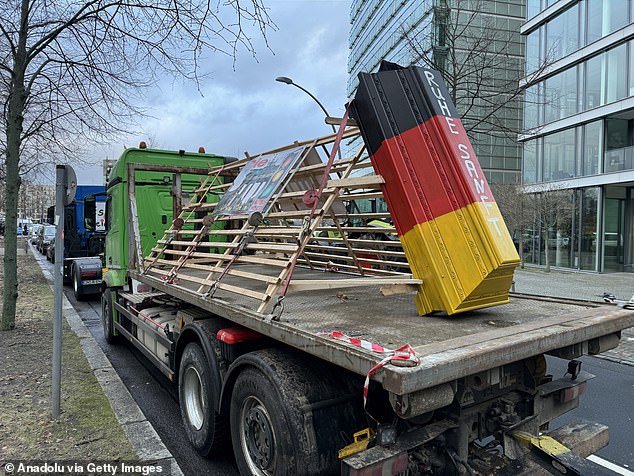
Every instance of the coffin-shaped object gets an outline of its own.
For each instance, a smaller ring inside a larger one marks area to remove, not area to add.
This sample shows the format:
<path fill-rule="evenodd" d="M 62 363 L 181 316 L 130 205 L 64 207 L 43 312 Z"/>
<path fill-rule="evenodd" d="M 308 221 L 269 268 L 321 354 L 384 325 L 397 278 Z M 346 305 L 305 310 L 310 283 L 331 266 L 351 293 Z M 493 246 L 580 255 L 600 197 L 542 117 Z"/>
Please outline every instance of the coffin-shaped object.
<path fill-rule="evenodd" d="M 378 73 L 360 73 L 358 89 L 351 107 L 351 115 L 357 120 L 375 171 L 384 178 L 383 193 L 415 278 L 424 280 L 415 298 L 420 315 L 438 311 L 450 314 L 507 303 L 514 270 L 520 260 L 476 156 L 439 72 L 421 67 L 402 67 L 384 61 Z"/>

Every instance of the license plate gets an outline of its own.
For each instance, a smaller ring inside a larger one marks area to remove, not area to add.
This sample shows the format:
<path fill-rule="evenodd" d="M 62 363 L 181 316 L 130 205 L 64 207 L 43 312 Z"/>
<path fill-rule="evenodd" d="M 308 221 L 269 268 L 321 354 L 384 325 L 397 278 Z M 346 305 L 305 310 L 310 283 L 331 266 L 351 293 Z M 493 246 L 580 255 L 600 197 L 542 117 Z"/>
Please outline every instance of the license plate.
<path fill-rule="evenodd" d="M 80 283 L 83 285 L 94 285 L 101 284 L 101 280 L 100 280 L 94 279 L 96 280 L 84 280 Z"/>

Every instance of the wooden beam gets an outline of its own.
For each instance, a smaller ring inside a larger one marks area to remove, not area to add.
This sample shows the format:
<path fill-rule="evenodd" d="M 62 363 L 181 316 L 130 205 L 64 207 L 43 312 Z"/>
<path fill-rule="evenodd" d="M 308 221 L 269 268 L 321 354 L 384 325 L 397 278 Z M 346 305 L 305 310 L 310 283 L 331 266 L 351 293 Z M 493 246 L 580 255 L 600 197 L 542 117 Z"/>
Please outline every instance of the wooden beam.
<path fill-rule="evenodd" d="M 300 280 L 292 280 L 289 286 L 289 290 L 298 291 L 333 289 L 360 287 L 384 286 L 389 285 L 410 285 L 414 286 L 422 284 L 422 280 L 397 278 L 380 278 L 375 278 L 328 279 Z"/>

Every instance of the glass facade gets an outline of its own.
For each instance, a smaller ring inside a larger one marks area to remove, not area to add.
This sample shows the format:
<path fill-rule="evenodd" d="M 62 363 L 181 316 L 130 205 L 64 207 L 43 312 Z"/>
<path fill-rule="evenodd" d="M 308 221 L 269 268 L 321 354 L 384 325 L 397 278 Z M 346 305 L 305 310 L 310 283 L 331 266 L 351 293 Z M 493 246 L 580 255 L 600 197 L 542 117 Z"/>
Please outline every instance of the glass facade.
<path fill-rule="evenodd" d="M 575 2 L 548 0 L 527 0 L 527 21 L 544 11 L 539 21 L 526 35 L 524 131 L 526 139 L 523 143 L 522 182 L 536 191 L 529 197 L 542 205 L 536 207 L 532 221 L 527 224 L 523 236 L 528 240 L 523 252 L 526 263 L 601 272 L 634 271 L 634 93 L 634 59 L 633 0 L 579 0 Z M 574 53 L 574 61 L 554 63 Z M 595 177 L 611 173 L 607 179 Z M 597 183 L 609 183 L 601 186 L 589 186 Z M 603 44 L 591 46 L 601 39 Z"/>
<path fill-rule="evenodd" d="M 508 131 L 519 131 L 522 123 L 522 99 L 508 95 L 509 84 L 522 74 L 524 49 L 519 30 L 525 15 L 524 3 L 513 0 L 499 0 L 487 2 L 475 2 L 471 0 L 417 0 L 405 1 L 377 0 L 353 0 L 351 7 L 351 27 L 349 39 L 348 76 L 348 94 L 351 98 L 358 83 L 358 73 L 376 71 L 383 59 L 405 65 L 424 63 L 423 58 L 432 59 L 439 69 L 453 61 L 462 64 L 475 60 L 482 64 L 483 56 L 472 55 L 470 45 L 485 44 L 492 52 L 498 47 L 502 54 L 495 53 L 497 59 L 485 73 L 474 67 L 470 78 L 460 77 L 459 82 L 471 90 L 471 85 L 477 82 L 483 99 L 474 101 L 461 95 L 459 85 L 456 104 L 484 172 L 489 181 L 497 183 L 516 183 L 520 180 L 521 146 Z M 500 95 L 511 96 L 500 108 L 498 102 L 489 100 Z M 488 42 L 482 32 L 491 30 L 499 32 Z M 346 144 L 348 151 L 360 147 L 360 140 Z M 448 48 L 457 55 L 448 55 Z"/>
<path fill-rule="evenodd" d="M 526 73 L 530 73 L 536 70 L 540 64 L 551 63 L 628 25 L 632 21 L 631 0 L 580 0 L 564 11 L 558 13 L 526 36 Z M 528 20 L 546 7 L 537 0 L 527 0 Z"/>
<path fill-rule="evenodd" d="M 526 107 L 524 113 L 524 129 L 531 129 L 610 103 L 626 98 L 634 93 L 634 65 L 628 63 L 628 58 L 634 57 L 634 41 L 629 41 L 588 59 L 579 65 L 572 66 L 528 87 L 525 94 Z"/>
<path fill-rule="evenodd" d="M 597 186 L 583 189 L 571 189 L 539 195 L 532 199 L 539 205 L 534 209 L 541 210 L 541 215 L 535 218 L 534 222 L 524 230 L 522 258 L 524 263 L 599 272 L 599 256 L 597 244 L 599 199 L 601 191 Z"/>
<path fill-rule="evenodd" d="M 622 170 L 627 166 L 633 169 L 631 159 L 633 146 L 627 142 L 628 138 L 627 132 L 634 124 L 630 121 L 625 121 L 625 131 L 622 121 L 599 120 L 533 139 L 524 142 L 524 159 L 522 165 L 522 175 L 525 184 L 556 181 L 577 177 L 595 175 L 599 173 Z M 603 136 L 604 122 L 611 125 L 606 131 L 606 135 L 611 134 L 613 142 L 607 141 L 603 147 Z M 601 159 L 604 154 L 606 158 L 613 157 L 609 166 L 606 162 L 605 171 L 601 167 Z"/>

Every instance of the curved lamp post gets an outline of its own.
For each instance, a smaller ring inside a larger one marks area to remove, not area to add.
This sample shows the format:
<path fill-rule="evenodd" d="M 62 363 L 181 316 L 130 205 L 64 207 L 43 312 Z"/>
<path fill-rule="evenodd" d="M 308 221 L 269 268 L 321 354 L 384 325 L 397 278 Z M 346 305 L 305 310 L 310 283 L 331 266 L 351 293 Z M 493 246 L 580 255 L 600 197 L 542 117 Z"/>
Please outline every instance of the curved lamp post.
<path fill-rule="evenodd" d="M 312 98 L 319 106 L 326 116 L 326 117 L 330 117 L 330 115 L 326 109 L 320 101 L 309 91 L 300 85 L 294 82 L 291 78 L 282 76 L 275 79 L 275 81 L 294 86 L 301 90 Z M 330 124 L 335 134 L 337 131 L 334 125 Z"/>

